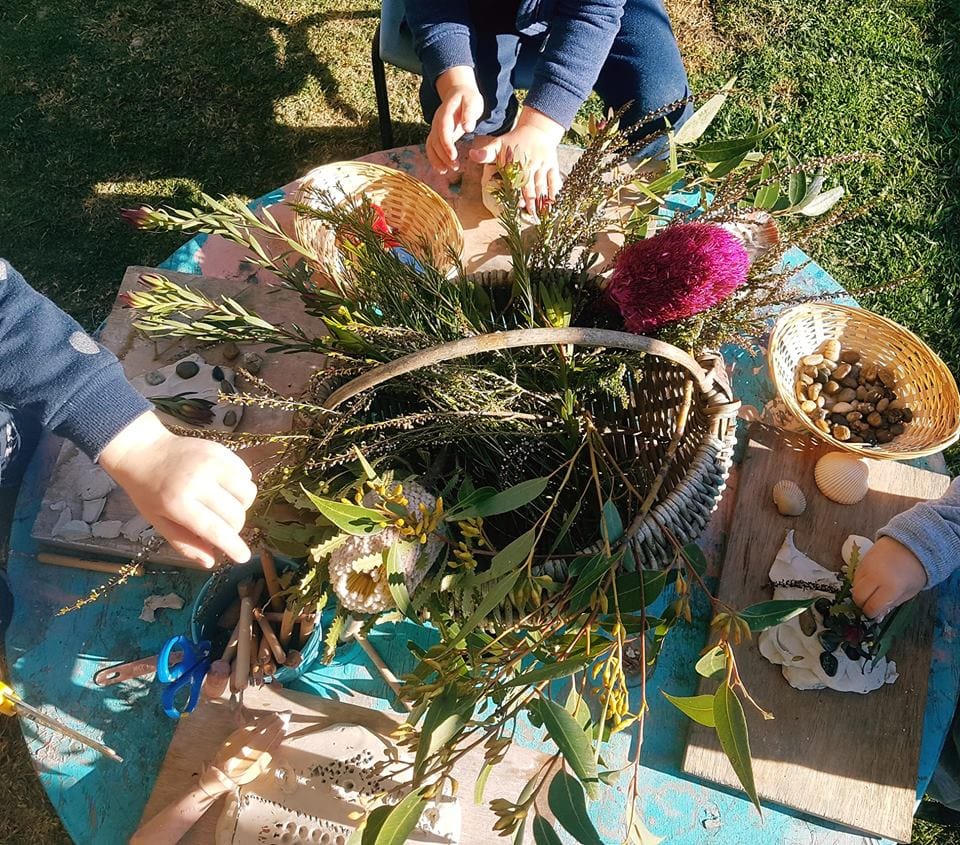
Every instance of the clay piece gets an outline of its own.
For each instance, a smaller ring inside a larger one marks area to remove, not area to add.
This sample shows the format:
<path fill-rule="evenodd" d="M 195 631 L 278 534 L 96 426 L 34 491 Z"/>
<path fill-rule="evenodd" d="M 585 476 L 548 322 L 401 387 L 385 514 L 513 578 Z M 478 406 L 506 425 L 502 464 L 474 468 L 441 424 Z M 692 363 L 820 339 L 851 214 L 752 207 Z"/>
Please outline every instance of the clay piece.
<path fill-rule="evenodd" d="M 109 475 L 97 465 L 91 463 L 81 479 L 79 492 L 80 498 L 83 502 L 106 498 L 117 486 Z"/>
<path fill-rule="evenodd" d="M 90 536 L 91 532 L 90 526 L 85 522 L 81 520 L 70 519 L 58 523 L 53 532 L 54 535 L 66 539 L 84 539 Z M 69 509 L 62 512 L 69 514 Z"/>
<path fill-rule="evenodd" d="M 121 535 L 126 539 L 132 542 L 139 543 L 143 543 L 143 536 L 151 527 L 149 523 L 141 516 L 138 514 L 122 524 L 120 531 Z"/>
<path fill-rule="evenodd" d="M 217 827 L 215 845 L 318 845 L 345 845 L 368 806 L 379 802 L 384 791 L 409 781 L 410 767 L 403 758 L 405 753 L 362 726 L 337 724 L 313 732 L 301 731 L 285 738 L 260 776 L 229 795 Z M 456 845 L 460 839 L 460 808 L 455 798 L 442 796 L 429 803 L 408 842 Z"/>
<path fill-rule="evenodd" d="M 94 522 L 91 526 L 91 532 L 93 537 L 103 539 L 114 539 L 120 537 L 121 528 L 123 523 L 119 520 L 108 520 L 104 521 Z"/>
<path fill-rule="evenodd" d="M 89 524 L 97 522 L 100 518 L 106 503 L 106 496 L 95 499 L 83 500 L 82 505 L 82 513 L 81 517 L 83 521 Z"/>
<path fill-rule="evenodd" d="M 819 635 L 825 630 L 822 620 L 814 609 L 760 633 L 758 639 L 759 652 L 770 662 L 781 666 L 783 675 L 790 685 L 799 690 L 832 689 L 841 692 L 867 693 L 895 682 L 898 677 L 895 663 L 884 658 L 874 662 L 867 659 L 851 660 L 842 649 L 835 652 L 836 667 L 832 676 L 826 672 L 821 660 L 824 650 Z M 775 585 L 773 599 L 780 600 L 824 597 L 832 600 L 840 581 L 837 574 L 822 566 L 799 551 L 794 544 L 794 533 L 791 529 L 787 534 L 770 570 L 770 579 Z M 811 615 L 816 624 L 815 628 L 810 625 Z M 822 585 L 824 589 L 816 589 L 814 585 Z"/>
<path fill-rule="evenodd" d="M 163 367 L 131 380 L 134 387 L 147 398 L 177 397 L 181 396 L 188 399 L 204 400 L 213 404 L 211 411 L 213 419 L 202 427 L 218 430 L 233 431 L 242 419 L 242 407 L 224 404 L 218 400 L 221 392 L 230 393 L 235 392 L 235 374 L 231 368 L 208 364 L 199 354 L 193 353 L 168 366 Z M 160 411 L 161 415 L 177 425 L 190 425 L 186 420 L 164 414 Z"/>
<path fill-rule="evenodd" d="M 175 593 L 169 593 L 164 595 L 150 595 L 144 601 L 142 610 L 138 618 L 144 621 L 150 623 L 154 622 L 156 611 L 160 609 L 170 609 L 179 610 L 184 607 L 184 599 Z"/>

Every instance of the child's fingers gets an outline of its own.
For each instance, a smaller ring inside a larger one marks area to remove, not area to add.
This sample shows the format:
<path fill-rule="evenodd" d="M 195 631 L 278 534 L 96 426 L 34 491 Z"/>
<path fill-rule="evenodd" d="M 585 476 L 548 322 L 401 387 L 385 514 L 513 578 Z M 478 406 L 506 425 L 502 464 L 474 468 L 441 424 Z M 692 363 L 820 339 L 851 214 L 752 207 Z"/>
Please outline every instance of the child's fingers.
<path fill-rule="evenodd" d="M 231 528 L 236 532 L 241 531 L 246 521 L 246 508 L 242 506 L 240 502 L 225 490 L 213 488 L 203 493 L 200 497 L 201 502 L 210 510 L 224 521 Z"/>
<path fill-rule="evenodd" d="M 459 126 L 458 118 L 460 109 L 458 104 L 450 104 L 441 107 L 440 118 L 440 130 L 438 140 L 439 152 L 449 167 L 456 168 L 458 155 L 455 142 L 462 132 Z"/>
<path fill-rule="evenodd" d="M 237 531 L 226 522 L 223 517 L 213 511 L 202 502 L 194 500 L 187 506 L 170 513 L 169 518 L 194 535 L 222 552 L 237 563 L 245 562 L 250 559 L 251 553 L 245 542 L 241 539 Z"/>
<path fill-rule="evenodd" d="M 547 177 L 548 169 L 541 167 L 535 171 L 534 180 L 535 195 L 537 199 L 548 196 L 548 182 Z"/>
<path fill-rule="evenodd" d="M 483 114 L 483 100 L 479 97 L 465 97 L 462 102 L 459 117 L 460 123 L 465 133 L 471 133 L 475 130 L 477 122 Z"/>
<path fill-rule="evenodd" d="M 215 550 L 201 539 L 173 521 L 161 517 L 154 520 L 154 527 L 167 541 L 174 549 L 185 557 L 198 563 L 207 568 L 211 568 L 216 564 Z"/>
<path fill-rule="evenodd" d="M 561 189 L 562 185 L 562 181 L 558 169 L 552 166 L 548 171 L 547 176 L 547 194 L 551 200 L 555 200 Z"/>
<path fill-rule="evenodd" d="M 249 476 L 244 477 L 232 472 L 224 472 L 219 477 L 220 486 L 226 491 L 245 509 L 249 508 L 255 500 L 257 493 L 257 486 Z"/>
<path fill-rule="evenodd" d="M 499 138 L 491 137 L 478 141 L 474 147 L 470 150 L 469 156 L 474 162 L 482 164 L 491 164 L 496 162 L 501 148 L 501 142 Z"/>
<path fill-rule="evenodd" d="M 447 169 L 435 151 L 434 137 L 435 133 L 431 133 L 427 140 L 425 147 L 428 161 L 433 169 L 442 174 L 446 173 Z"/>
<path fill-rule="evenodd" d="M 522 195 L 525 209 L 530 213 L 535 213 L 537 192 L 535 181 L 532 175 L 526 182 L 522 189 Z"/>

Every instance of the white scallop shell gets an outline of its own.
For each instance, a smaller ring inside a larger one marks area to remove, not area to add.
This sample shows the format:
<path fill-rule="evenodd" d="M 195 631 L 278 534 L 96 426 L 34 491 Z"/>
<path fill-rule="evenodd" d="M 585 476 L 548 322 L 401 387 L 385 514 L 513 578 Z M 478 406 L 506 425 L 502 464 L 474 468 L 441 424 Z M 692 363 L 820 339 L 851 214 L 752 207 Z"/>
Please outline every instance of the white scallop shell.
<path fill-rule="evenodd" d="M 823 495 L 836 503 L 848 505 L 861 501 L 868 493 L 869 467 L 866 461 L 851 454 L 840 452 L 831 452 L 820 458 L 816 464 L 814 473 L 817 486 Z"/>
<path fill-rule="evenodd" d="M 858 547 L 859 559 L 860 561 L 874 544 L 872 540 L 861 535 L 852 534 L 847 537 L 842 546 L 841 552 L 841 556 L 845 564 L 849 567 L 854 544 Z"/>
<path fill-rule="evenodd" d="M 781 515 L 788 516 L 799 516 L 806 510 L 806 499 L 804 493 L 795 482 L 788 480 L 781 480 L 775 484 L 772 490 L 773 501 Z"/>

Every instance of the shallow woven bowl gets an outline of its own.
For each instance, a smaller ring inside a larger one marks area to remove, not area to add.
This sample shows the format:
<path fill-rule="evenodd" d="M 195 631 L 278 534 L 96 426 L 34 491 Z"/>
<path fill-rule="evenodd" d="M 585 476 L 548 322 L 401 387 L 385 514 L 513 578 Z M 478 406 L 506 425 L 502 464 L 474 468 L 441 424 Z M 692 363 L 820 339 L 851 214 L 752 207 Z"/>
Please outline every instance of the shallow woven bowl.
<path fill-rule="evenodd" d="M 955 443 L 960 435 L 960 394 L 953 376 L 940 358 L 918 337 L 900 325 L 864 309 L 834 304 L 810 303 L 791 308 L 779 317 L 771 335 L 768 350 L 769 368 L 780 399 L 795 417 L 814 435 L 839 449 L 881 459 L 908 459 L 932 455 Z M 889 443 L 878 446 L 842 442 L 819 430 L 801 409 L 795 394 L 796 374 L 802 357 L 817 352 L 824 340 L 838 338 L 843 349 L 859 351 L 864 361 L 891 368 L 896 378 L 894 391 L 912 410 L 913 418 L 904 432 Z"/>
<path fill-rule="evenodd" d="M 343 201 L 364 196 L 371 202 L 381 207 L 398 240 L 419 260 L 432 264 L 443 272 L 451 272 L 464 247 L 463 231 L 457 216 L 445 200 L 425 184 L 402 172 L 386 167 L 365 162 L 347 161 L 322 166 L 308 172 L 294 201 L 305 206 L 316 206 L 316 189 L 323 189 L 334 195 L 343 195 Z M 323 222 L 303 214 L 296 214 L 294 225 L 296 234 L 301 243 L 313 249 L 329 267 L 336 268 L 338 247 L 336 235 Z"/>

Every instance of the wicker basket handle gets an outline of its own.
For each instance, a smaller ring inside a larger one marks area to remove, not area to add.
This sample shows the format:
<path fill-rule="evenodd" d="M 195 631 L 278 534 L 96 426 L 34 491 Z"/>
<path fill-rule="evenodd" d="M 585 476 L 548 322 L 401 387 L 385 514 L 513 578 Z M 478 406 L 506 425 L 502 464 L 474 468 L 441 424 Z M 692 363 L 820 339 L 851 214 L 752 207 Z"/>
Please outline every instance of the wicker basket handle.
<path fill-rule="evenodd" d="M 479 353 L 522 347 L 568 345 L 608 347 L 646 353 L 670 360 L 688 370 L 703 392 L 716 402 L 730 401 L 717 392 L 712 374 L 704 370 L 693 357 L 676 347 L 658 340 L 629 333 L 585 327 L 533 328 L 490 333 L 449 342 L 415 352 L 377 367 L 357 377 L 330 394 L 324 402 L 324 407 L 331 410 L 360 393 L 398 376 L 446 361 Z"/>

